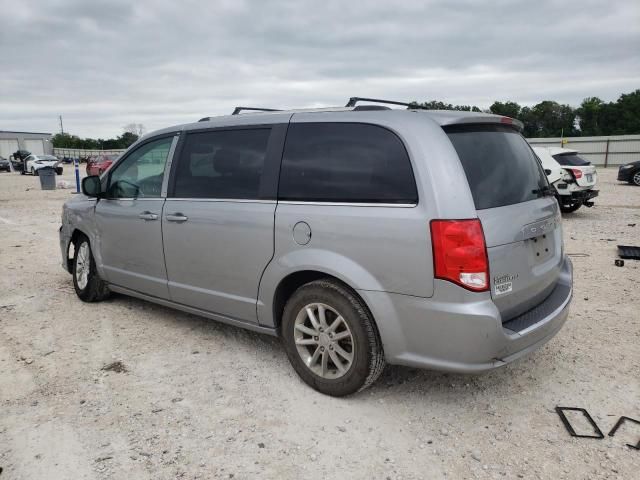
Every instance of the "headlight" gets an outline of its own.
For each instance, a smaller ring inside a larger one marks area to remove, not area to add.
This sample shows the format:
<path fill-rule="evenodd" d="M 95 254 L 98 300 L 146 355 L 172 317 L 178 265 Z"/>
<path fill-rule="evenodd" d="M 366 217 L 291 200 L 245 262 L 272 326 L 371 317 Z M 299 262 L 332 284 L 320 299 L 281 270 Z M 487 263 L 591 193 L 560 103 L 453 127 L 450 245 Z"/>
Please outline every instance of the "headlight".
<path fill-rule="evenodd" d="M 628 165 L 624 165 L 619 168 L 623 169 L 628 169 L 634 167 L 634 165 L 630 164 Z"/>

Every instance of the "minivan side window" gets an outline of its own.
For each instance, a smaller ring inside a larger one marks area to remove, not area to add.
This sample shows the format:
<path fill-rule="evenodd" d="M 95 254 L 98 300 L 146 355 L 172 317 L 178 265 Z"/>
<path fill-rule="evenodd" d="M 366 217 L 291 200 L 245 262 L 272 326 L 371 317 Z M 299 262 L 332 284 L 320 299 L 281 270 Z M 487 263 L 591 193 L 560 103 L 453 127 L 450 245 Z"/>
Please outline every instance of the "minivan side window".
<path fill-rule="evenodd" d="M 353 123 L 299 123 L 290 125 L 287 135 L 281 170 L 278 196 L 279 200 L 329 202 L 364 203 L 417 203 L 418 195 L 410 161 L 403 143 L 393 132 L 377 125 Z"/>
<path fill-rule="evenodd" d="M 172 197 L 180 198 L 243 199 L 258 199 L 269 138 L 271 132 L 271 128 L 254 128 L 249 129 L 217 130 L 191 133 L 187 134 L 175 174 L 175 184 Z"/>
<path fill-rule="evenodd" d="M 135 198 L 140 197 L 149 198 L 160 197 L 166 161 L 174 137 L 165 137 L 144 144 L 133 151 L 121 162 L 116 165 L 109 176 L 109 184 L 107 188 L 107 198 Z M 98 160 L 99 156 L 93 159 Z"/>

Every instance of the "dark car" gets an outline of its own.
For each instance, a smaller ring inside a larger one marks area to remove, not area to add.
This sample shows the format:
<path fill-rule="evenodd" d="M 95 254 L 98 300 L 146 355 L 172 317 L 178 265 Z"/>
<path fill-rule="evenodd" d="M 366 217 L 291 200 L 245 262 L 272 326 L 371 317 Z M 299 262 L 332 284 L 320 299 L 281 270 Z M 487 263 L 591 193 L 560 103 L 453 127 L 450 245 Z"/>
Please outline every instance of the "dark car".
<path fill-rule="evenodd" d="M 17 151 L 13 153 L 13 155 L 14 159 L 24 161 L 30 154 L 31 156 L 31 152 L 26 150 L 17 150 Z"/>
<path fill-rule="evenodd" d="M 14 156 L 10 157 L 10 161 L 13 166 L 14 170 L 18 172 L 22 172 L 24 163 L 22 160 L 13 158 L 13 157 Z"/>
<path fill-rule="evenodd" d="M 10 172 L 11 170 L 11 168 L 9 160 L 5 158 L 0 156 L 0 171 L 5 171 Z"/>
<path fill-rule="evenodd" d="M 11 162 L 15 170 L 20 172 L 24 175 L 24 164 L 27 157 L 31 155 L 31 152 L 24 150 L 18 150 L 12 154 L 12 158 Z"/>
<path fill-rule="evenodd" d="M 624 165 L 620 165 L 617 180 L 620 181 L 625 181 L 640 187 L 640 161 L 636 161 Z"/>

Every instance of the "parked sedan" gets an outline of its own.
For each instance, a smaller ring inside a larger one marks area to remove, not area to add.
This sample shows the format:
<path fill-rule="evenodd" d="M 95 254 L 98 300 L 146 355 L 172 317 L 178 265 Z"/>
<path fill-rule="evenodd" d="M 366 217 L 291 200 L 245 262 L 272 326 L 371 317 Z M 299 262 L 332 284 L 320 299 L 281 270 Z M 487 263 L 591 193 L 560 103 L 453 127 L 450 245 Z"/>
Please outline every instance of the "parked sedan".
<path fill-rule="evenodd" d="M 10 172 L 11 170 L 11 168 L 9 160 L 5 158 L 0 156 L 0 171 L 5 171 Z"/>
<path fill-rule="evenodd" d="M 34 175 L 38 175 L 38 170 L 44 167 L 51 167 L 55 168 L 56 174 L 61 175 L 63 171 L 63 168 L 58 158 L 52 155 L 35 155 L 31 154 L 25 159 L 24 164 L 24 168 L 22 173 L 28 172 Z"/>
<path fill-rule="evenodd" d="M 617 180 L 620 181 L 625 181 L 640 187 L 640 161 L 636 161 L 624 165 L 620 165 Z"/>
<path fill-rule="evenodd" d="M 110 167 L 115 161 L 118 157 L 118 155 L 112 154 L 108 154 L 106 155 L 99 155 L 90 157 L 87 161 L 86 172 L 88 176 L 95 175 L 100 175 Z"/>

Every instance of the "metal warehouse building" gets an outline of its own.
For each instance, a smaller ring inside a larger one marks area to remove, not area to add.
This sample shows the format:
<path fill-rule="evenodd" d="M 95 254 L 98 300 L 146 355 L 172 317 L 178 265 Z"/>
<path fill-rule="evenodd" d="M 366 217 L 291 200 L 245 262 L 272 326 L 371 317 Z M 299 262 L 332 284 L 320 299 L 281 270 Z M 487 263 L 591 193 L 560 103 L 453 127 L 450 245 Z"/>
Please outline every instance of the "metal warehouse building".
<path fill-rule="evenodd" d="M 0 156 L 7 158 L 18 150 L 27 150 L 34 154 L 53 154 L 53 146 L 51 140 L 52 134 L 48 133 L 24 132 L 15 132 L 0 130 Z"/>

